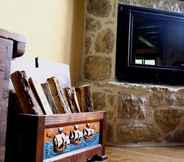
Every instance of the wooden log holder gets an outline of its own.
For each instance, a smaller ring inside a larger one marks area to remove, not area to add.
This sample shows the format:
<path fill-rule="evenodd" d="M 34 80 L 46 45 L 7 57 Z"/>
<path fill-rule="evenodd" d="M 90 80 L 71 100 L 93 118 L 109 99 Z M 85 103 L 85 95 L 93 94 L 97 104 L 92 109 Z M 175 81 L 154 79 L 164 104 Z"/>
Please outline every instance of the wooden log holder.
<path fill-rule="evenodd" d="M 104 130 L 105 112 L 101 111 L 97 112 L 77 113 L 60 114 L 56 115 L 43 115 L 39 116 L 37 115 L 23 114 L 19 114 L 10 119 L 13 124 L 10 124 L 11 127 L 8 132 L 9 136 L 8 137 L 9 141 L 13 147 L 8 147 L 9 155 L 7 161 L 15 159 L 20 162 L 49 162 L 83 162 L 102 161 L 106 159 L 104 144 Z M 99 143 L 92 146 L 87 147 L 64 153 L 58 155 L 44 160 L 44 149 L 45 130 L 55 128 L 69 126 L 84 124 L 85 123 L 99 123 Z"/>

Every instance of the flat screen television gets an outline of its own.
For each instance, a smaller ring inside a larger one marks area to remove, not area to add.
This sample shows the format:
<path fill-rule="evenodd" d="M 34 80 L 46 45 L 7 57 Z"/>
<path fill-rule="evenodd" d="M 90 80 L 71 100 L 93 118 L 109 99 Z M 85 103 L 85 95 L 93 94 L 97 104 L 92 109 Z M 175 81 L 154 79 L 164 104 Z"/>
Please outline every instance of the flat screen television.
<path fill-rule="evenodd" d="M 178 13 L 168 12 L 155 9 L 151 9 L 140 7 L 131 6 L 119 4 L 118 11 L 117 37 L 116 60 L 116 76 L 117 80 L 122 81 L 135 82 L 163 84 L 184 85 L 184 14 Z"/>

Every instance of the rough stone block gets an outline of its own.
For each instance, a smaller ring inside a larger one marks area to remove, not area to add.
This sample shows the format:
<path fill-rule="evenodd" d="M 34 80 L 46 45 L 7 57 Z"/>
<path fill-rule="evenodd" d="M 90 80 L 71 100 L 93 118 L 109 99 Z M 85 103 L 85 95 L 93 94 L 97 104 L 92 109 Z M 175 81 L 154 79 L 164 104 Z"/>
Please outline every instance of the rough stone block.
<path fill-rule="evenodd" d="M 97 110 L 105 110 L 106 108 L 106 97 L 105 93 L 98 92 L 94 92 L 93 95 L 93 101 L 94 109 Z"/>
<path fill-rule="evenodd" d="M 105 29 L 101 31 L 97 34 L 97 36 L 95 44 L 95 48 L 96 52 L 102 53 L 109 54 L 113 51 L 115 38 L 114 33 L 111 29 L 107 28 L 108 29 Z"/>
<path fill-rule="evenodd" d="M 89 32 L 95 32 L 101 29 L 101 24 L 100 20 L 95 19 L 91 17 L 87 17 L 86 20 L 86 30 Z"/>
<path fill-rule="evenodd" d="M 155 110 L 154 114 L 155 118 L 155 120 L 157 124 L 160 128 L 164 134 L 166 134 L 172 132 L 179 124 L 182 117 L 184 117 L 184 110 L 179 109 L 175 109 L 171 108 L 169 110 L 168 106 L 167 109 L 165 109 Z"/>
<path fill-rule="evenodd" d="M 111 77 L 111 71 L 112 61 L 111 59 L 106 57 L 107 58 L 105 58 L 98 56 L 90 56 L 85 60 L 84 69 L 84 75 L 86 79 L 91 80 L 97 81 L 102 80 L 110 79 Z"/>
<path fill-rule="evenodd" d="M 142 123 L 138 121 L 136 121 L 136 125 L 134 122 L 134 124 L 129 121 L 129 123 L 120 125 L 117 126 L 118 130 L 115 131 L 117 131 L 117 135 L 119 144 L 130 144 L 135 143 L 133 144 L 140 143 L 148 142 L 152 141 L 157 142 L 159 141 L 160 134 L 157 128 L 153 126 Z"/>
<path fill-rule="evenodd" d="M 100 17 L 107 17 L 111 14 L 112 10 L 112 7 L 111 0 L 88 0 L 87 9 L 88 13 L 89 13 L 95 16 Z"/>
<path fill-rule="evenodd" d="M 146 119 L 146 112 L 148 108 L 147 109 L 147 105 L 146 103 L 147 99 L 145 97 L 137 96 L 129 95 L 131 96 L 123 96 L 119 97 L 118 102 L 118 118 L 125 119 L 129 119 L 142 120 Z"/>

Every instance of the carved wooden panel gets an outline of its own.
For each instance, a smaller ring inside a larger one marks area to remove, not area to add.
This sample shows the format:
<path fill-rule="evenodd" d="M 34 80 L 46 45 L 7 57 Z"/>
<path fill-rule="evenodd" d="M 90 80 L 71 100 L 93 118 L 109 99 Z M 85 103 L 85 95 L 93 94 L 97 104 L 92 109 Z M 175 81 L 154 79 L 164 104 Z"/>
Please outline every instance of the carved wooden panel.
<path fill-rule="evenodd" d="M 96 122 L 88 123 L 86 121 L 86 123 L 70 125 L 62 127 L 45 128 L 44 133 L 44 159 L 47 159 L 55 157 L 59 155 L 67 153 L 81 149 L 91 147 L 100 144 L 100 122 Z"/>
<path fill-rule="evenodd" d="M 7 121 L 8 102 L 8 88 L 9 82 L 10 66 L 10 62 L 12 58 L 13 42 L 12 40 L 8 40 L 6 39 L 0 38 L 0 162 L 4 162 L 5 150 L 6 133 Z"/>

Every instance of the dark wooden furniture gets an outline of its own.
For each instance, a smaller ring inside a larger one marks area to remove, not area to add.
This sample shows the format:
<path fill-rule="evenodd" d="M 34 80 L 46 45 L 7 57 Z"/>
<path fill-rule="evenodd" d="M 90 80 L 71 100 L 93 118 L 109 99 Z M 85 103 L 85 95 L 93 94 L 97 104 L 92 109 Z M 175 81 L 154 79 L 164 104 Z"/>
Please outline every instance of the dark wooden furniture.
<path fill-rule="evenodd" d="M 8 157 L 7 161 L 15 160 L 21 162 L 43 162 L 41 161 L 48 162 L 82 162 L 98 160 L 101 161 L 106 159 L 104 145 L 104 137 L 103 139 L 104 131 L 104 126 L 105 112 L 101 111 L 100 112 L 78 113 L 68 114 L 50 115 L 36 116 L 38 115 L 21 114 L 17 115 L 12 121 L 13 123 L 9 133 L 10 134 L 9 138 L 11 139 L 11 150 L 8 150 L 12 153 Z M 52 158 L 47 159 L 43 160 L 44 154 L 43 156 L 44 144 L 44 135 L 45 129 L 58 127 L 62 127 L 71 125 L 76 124 L 86 123 L 87 122 L 99 122 L 100 126 L 100 137 L 99 144 L 94 145 L 94 146 L 76 150 L 58 155 Z"/>
<path fill-rule="evenodd" d="M 8 91 L 9 77 L 10 71 L 11 59 L 23 55 L 23 54 L 25 50 L 25 42 L 26 42 L 24 37 L 16 34 L 10 33 L 4 30 L 1 30 L 0 28 L 0 162 L 4 162 L 5 157 L 5 153 L 6 147 L 5 149 L 6 134 L 7 122 L 8 102 Z"/>

